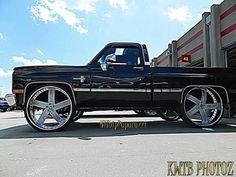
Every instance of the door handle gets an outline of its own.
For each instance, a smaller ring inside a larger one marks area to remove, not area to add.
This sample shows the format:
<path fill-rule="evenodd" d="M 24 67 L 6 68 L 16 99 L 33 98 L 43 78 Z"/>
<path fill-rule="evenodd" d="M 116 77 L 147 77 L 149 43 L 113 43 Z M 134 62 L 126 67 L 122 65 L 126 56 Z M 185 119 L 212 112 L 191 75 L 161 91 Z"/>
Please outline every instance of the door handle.
<path fill-rule="evenodd" d="M 144 67 L 133 67 L 134 70 L 144 70 Z"/>

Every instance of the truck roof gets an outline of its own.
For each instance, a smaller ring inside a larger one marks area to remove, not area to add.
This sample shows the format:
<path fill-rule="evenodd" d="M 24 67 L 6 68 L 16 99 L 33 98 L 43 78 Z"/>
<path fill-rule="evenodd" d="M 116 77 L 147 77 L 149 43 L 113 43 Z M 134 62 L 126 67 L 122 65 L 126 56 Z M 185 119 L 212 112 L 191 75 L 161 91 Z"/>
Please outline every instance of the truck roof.
<path fill-rule="evenodd" d="M 138 46 L 142 45 L 142 44 L 134 42 L 110 42 L 112 43 L 108 43 L 106 46 L 114 45 L 117 46 Z"/>

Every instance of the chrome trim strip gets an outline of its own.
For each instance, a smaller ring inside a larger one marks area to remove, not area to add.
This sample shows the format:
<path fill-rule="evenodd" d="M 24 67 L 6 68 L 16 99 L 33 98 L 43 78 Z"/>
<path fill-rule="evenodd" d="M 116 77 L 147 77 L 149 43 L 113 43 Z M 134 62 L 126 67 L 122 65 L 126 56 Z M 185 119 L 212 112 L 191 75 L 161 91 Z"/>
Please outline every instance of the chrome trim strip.
<path fill-rule="evenodd" d="M 74 91 L 77 92 L 90 92 L 90 88 L 74 88 Z"/>
<path fill-rule="evenodd" d="M 183 91 L 183 89 L 181 88 L 171 88 L 171 92 L 178 92 L 178 93 Z"/>
<path fill-rule="evenodd" d="M 161 89 L 161 92 L 168 93 L 172 91 L 169 89 Z"/>
<path fill-rule="evenodd" d="M 120 89 L 104 88 L 93 88 L 92 87 L 91 92 L 139 92 L 146 93 L 146 92 L 150 93 L 151 91 L 151 89 Z M 74 88 L 74 91 L 77 92 L 90 92 L 90 89 L 88 88 Z"/>
<path fill-rule="evenodd" d="M 26 97 L 25 93 L 27 89 L 28 86 L 34 84 L 46 84 L 44 83 L 49 84 L 63 84 L 69 86 L 71 90 L 74 101 L 75 105 L 76 104 L 76 100 L 73 89 L 71 85 L 65 82 L 63 82 L 57 81 L 59 82 L 55 81 L 34 81 L 36 82 L 31 82 L 26 85 L 24 89 L 23 98 L 23 106 L 25 103 L 25 98 L 26 100 L 25 96 Z"/>
<path fill-rule="evenodd" d="M 125 66 L 129 64 L 125 63 L 110 63 L 108 62 L 109 65 L 114 66 L 112 65 L 117 66 L 115 65 L 120 66 Z"/>
<path fill-rule="evenodd" d="M 154 78 L 155 76 L 168 77 L 209 77 L 209 74 L 205 74 L 193 73 L 159 73 L 155 74 L 154 72 Z"/>
<path fill-rule="evenodd" d="M 168 85 L 170 83 L 166 82 L 155 82 L 157 83 L 153 83 L 153 85 Z"/>
<path fill-rule="evenodd" d="M 149 91 L 146 89 L 114 89 L 106 88 L 108 89 L 104 88 L 92 88 L 91 91 L 94 92 L 143 92 L 144 93 Z"/>
<path fill-rule="evenodd" d="M 183 91 L 183 89 L 181 88 L 170 88 L 168 89 L 154 89 L 154 94 L 155 92 L 158 93 L 179 93 Z"/>
<path fill-rule="evenodd" d="M 161 93 L 161 89 L 154 89 L 154 93 L 157 92 L 157 93 Z"/>

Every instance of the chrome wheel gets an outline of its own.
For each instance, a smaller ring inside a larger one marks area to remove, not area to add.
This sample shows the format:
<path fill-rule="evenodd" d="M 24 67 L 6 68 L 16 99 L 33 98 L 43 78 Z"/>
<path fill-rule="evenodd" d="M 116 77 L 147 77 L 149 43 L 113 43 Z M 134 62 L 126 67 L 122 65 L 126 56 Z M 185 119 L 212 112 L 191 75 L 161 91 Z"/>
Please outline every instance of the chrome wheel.
<path fill-rule="evenodd" d="M 67 92 L 61 88 L 54 86 L 47 86 L 45 87 L 41 87 L 31 94 L 27 102 L 26 109 L 26 111 L 25 109 L 27 121 L 31 124 L 30 125 L 39 130 L 46 131 L 52 131 L 60 129 L 66 126 L 73 115 L 73 103 L 71 98 Z"/>
<path fill-rule="evenodd" d="M 183 109 L 184 113 L 183 120 L 189 124 L 201 127 L 207 127 L 215 125 L 221 118 L 221 117 L 223 113 L 223 102 L 221 97 L 218 93 L 217 91 L 212 88 L 208 87 L 203 87 L 199 88 L 195 87 L 195 88 L 190 89 L 185 95 L 183 102 Z"/>

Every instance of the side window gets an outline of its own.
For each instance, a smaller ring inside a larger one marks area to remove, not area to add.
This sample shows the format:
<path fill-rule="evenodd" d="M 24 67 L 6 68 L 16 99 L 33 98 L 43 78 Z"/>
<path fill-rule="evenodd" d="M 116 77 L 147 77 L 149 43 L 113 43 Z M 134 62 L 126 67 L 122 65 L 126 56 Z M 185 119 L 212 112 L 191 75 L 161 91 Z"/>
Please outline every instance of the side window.
<path fill-rule="evenodd" d="M 116 47 L 114 48 L 110 48 L 106 51 L 105 51 L 103 55 L 99 58 L 98 63 L 102 64 L 103 63 L 104 63 L 106 58 L 110 58 L 114 59 L 115 57 L 115 61 L 112 62 L 119 63 L 126 63 L 128 65 L 140 65 L 141 63 L 140 55 L 139 50 L 137 47 Z"/>
<path fill-rule="evenodd" d="M 127 63 L 127 65 L 137 65 L 141 64 L 140 56 L 139 51 L 139 49 L 135 47 L 129 47 L 125 48 L 116 48 L 116 54 L 115 52 L 117 62 L 120 63 Z"/>

